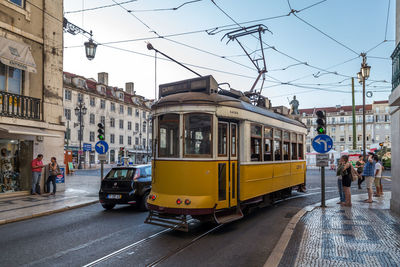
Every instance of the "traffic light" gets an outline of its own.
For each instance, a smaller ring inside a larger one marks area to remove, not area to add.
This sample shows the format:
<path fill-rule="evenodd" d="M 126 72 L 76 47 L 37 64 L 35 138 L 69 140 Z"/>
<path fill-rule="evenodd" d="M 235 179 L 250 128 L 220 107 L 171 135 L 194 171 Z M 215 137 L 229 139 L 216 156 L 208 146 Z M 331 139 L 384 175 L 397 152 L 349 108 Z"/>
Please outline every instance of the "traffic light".
<path fill-rule="evenodd" d="M 325 112 L 321 110 L 319 110 L 316 112 L 317 118 L 317 127 L 316 129 L 318 134 L 326 134 L 326 119 Z"/>
<path fill-rule="evenodd" d="M 104 139 L 105 141 L 105 128 L 103 123 L 98 123 L 98 136 L 97 136 L 99 140 L 103 141 Z"/>

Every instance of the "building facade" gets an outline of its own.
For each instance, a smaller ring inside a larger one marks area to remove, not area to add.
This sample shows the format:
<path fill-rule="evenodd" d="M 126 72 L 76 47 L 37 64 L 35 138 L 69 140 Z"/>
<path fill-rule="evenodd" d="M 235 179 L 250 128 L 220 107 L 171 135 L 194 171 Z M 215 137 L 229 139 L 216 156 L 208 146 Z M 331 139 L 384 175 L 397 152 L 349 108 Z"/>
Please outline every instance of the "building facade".
<path fill-rule="evenodd" d="M 392 124 L 391 130 L 392 142 L 391 158 L 392 162 L 392 168 L 391 172 L 392 176 L 392 188 L 391 209 L 396 213 L 400 214 L 400 145 L 400 76 L 400 0 L 396 0 L 396 47 L 392 55 L 392 92 L 389 98 L 389 104 L 391 108 Z"/>
<path fill-rule="evenodd" d="M 309 127 L 309 133 L 306 139 L 306 150 L 308 153 L 313 151 L 311 144 L 313 139 L 317 134 L 316 129 L 317 124 L 316 121 L 317 117 L 315 113 L 318 110 L 325 110 L 327 119 L 327 133 L 332 139 L 334 144 L 333 149 L 339 152 L 353 149 L 353 129 L 352 106 L 338 106 L 334 107 L 327 107 L 303 109 L 299 110 L 302 122 Z M 391 147 L 391 123 L 390 108 L 387 100 L 383 101 L 374 101 L 373 104 L 366 105 L 366 141 L 367 149 L 375 148 L 377 144 L 382 143 L 389 148 Z M 363 140 L 363 132 L 362 127 L 363 123 L 362 110 L 362 105 L 356 105 L 356 149 L 362 150 Z"/>
<path fill-rule="evenodd" d="M 105 127 L 105 141 L 109 144 L 108 163 L 113 163 L 120 162 L 122 158 L 134 163 L 145 163 L 150 161 L 152 140 L 152 126 L 150 108 L 152 101 L 136 94 L 134 88 L 134 83 L 130 82 L 126 84 L 125 89 L 114 87 L 108 85 L 108 73 L 98 73 L 98 80 L 90 79 L 70 73 L 64 72 L 64 95 L 63 99 L 64 115 L 67 127 L 65 138 L 65 150 L 69 152 L 72 156 L 72 162 L 78 163 L 80 150 L 82 150 L 81 154 L 82 162 L 84 168 L 92 167 L 98 164 L 98 155 L 95 151 L 94 146 L 98 140 L 98 123 L 103 123 Z M 82 102 L 86 109 L 85 113 L 82 117 L 82 136 L 80 141 L 80 118 L 77 106 Z"/>
<path fill-rule="evenodd" d="M 63 155 L 63 139 L 65 128 L 63 124 L 62 94 L 63 40 L 63 0 L 0 0 L 0 193 L 29 192 L 31 187 L 31 161 L 39 153 L 44 155 L 44 164 L 49 162 L 53 155 L 62 161 Z M 42 189 L 45 179 L 41 179 Z M 57 188 L 62 190 L 63 186 Z"/>

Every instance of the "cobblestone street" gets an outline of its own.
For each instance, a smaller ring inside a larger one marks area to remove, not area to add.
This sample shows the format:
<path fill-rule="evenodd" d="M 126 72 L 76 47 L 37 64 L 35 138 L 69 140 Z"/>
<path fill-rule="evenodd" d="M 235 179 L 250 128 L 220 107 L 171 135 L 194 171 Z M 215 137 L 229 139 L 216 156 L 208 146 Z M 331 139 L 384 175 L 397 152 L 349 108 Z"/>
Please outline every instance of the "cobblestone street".
<path fill-rule="evenodd" d="M 377 199 L 371 204 L 363 203 L 364 195 L 353 196 L 353 208 L 343 207 L 331 203 L 324 209 L 317 207 L 303 217 L 298 224 L 283 258 L 279 266 L 394 266 L 400 266 L 400 218 L 389 211 L 390 193 L 385 193 L 385 198 Z"/>

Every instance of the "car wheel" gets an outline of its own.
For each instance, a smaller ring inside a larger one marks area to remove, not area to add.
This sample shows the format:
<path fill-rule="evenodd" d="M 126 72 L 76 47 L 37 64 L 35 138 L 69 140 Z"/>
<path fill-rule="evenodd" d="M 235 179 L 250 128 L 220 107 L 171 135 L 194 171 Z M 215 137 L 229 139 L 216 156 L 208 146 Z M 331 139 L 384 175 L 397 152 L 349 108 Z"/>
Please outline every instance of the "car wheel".
<path fill-rule="evenodd" d="M 148 211 L 148 206 L 147 201 L 149 194 L 149 192 L 146 192 L 142 197 L 140 202 L 139 209 L 142 211 Z"/>
<path fill-rule="evenodd" d="M 102 204 L 102 207 L 107 210 L 110 210 L 114 208 L 115 206 L 115 204 L 107 203 L 106 204 Z"/>

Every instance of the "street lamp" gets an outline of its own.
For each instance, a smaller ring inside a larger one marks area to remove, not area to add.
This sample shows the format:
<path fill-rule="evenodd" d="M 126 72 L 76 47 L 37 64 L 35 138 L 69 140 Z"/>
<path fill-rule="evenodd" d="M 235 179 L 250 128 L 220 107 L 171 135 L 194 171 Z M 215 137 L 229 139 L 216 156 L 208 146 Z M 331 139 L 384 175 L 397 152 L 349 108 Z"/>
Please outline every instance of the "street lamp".
<path fill-rule="evenodd" d="M 365 160 L 366 154 L 366 129 L 365 110 L 365 95 L 366 97 L 365 88 L 365 81 L 369 78 L 370 74 L 370 68 L 371 68 L 366 62 L 366 53 L 361 53 L 361 56 L 363 59 L 361 66 L 360 72 L 357 73 L 357 76 L 360 83 L 363 87 L 363 136 L 363 156 Z"/>
<path fill-rule="evenodd" d="M 93 42 L 92 38 L 92 31 L 90 31 L 90 36 L 89 41 L 84 43 L 86 55 L 89 61 L 90 60 L 94 59 L 96 52 L 97 44 Z"/>
<path fill-rule="evenodd" d="M 77 107 L 73 110 L 75 110 L 75 115 L 78 116 L 79 120 L 79 127 L 80 127 L 78 139 L 79 139 L 79 143 L 78 162 L 78 169 L 82 169 L 81 158 L 82 148 L 83 130 L 83 120 L 82 116 L 85 115 L 86 115 L 87 109 L 85 106 L 85 103 L 84 103 L 82 98 L 81 98 L 78 103 Z"/>

